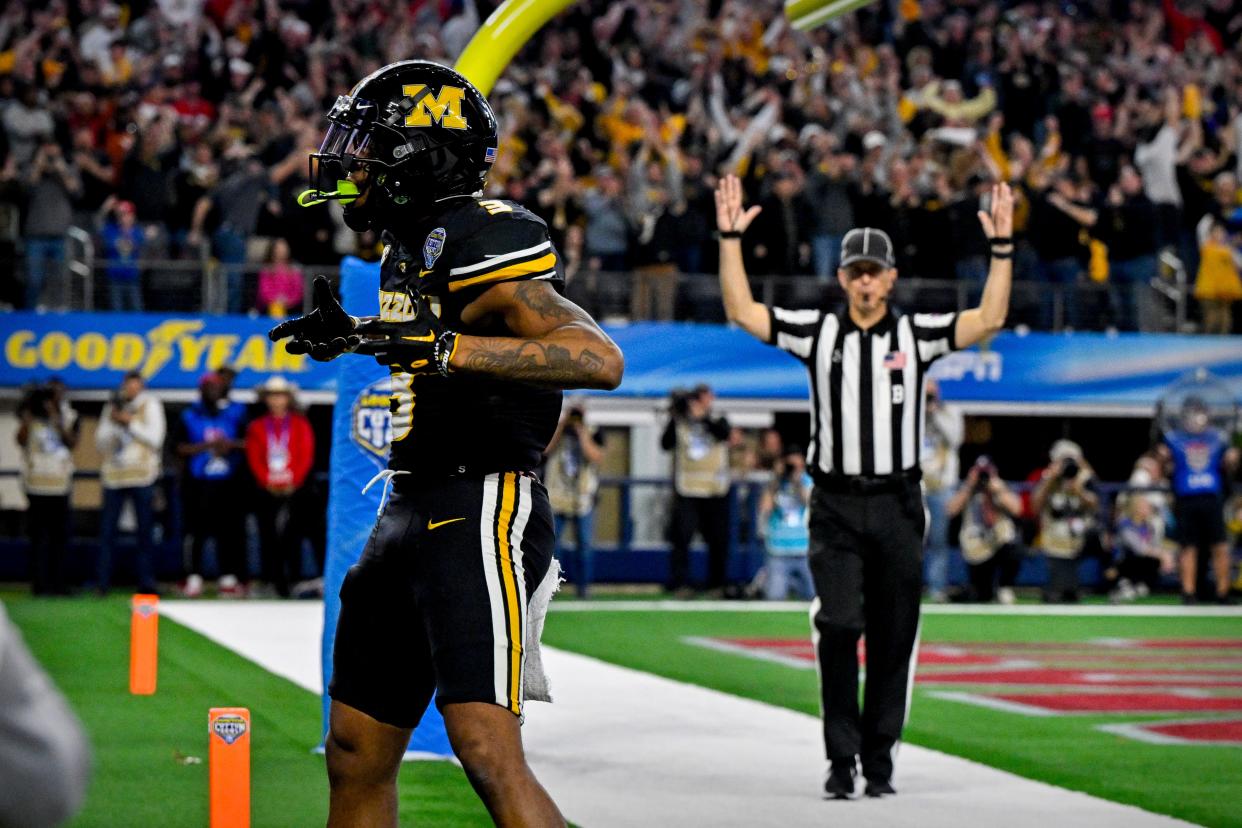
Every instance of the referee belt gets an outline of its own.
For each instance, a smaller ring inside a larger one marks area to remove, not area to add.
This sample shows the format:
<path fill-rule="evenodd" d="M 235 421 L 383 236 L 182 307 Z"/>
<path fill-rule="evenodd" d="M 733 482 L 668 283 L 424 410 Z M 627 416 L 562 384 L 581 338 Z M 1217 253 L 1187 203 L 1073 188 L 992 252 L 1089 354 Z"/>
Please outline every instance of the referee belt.
<path fill-rule="evenodd" d="M 922 476 L 921 469 L 916 467 L 900 473 L 880 476 L 848 475 L 836 473 L 826 473 L 816 470 L 812 471 L 812 478 L 816 487 L 827 493 L 836 494 L 861 494 L 900 493 L 919 483 Z"/>

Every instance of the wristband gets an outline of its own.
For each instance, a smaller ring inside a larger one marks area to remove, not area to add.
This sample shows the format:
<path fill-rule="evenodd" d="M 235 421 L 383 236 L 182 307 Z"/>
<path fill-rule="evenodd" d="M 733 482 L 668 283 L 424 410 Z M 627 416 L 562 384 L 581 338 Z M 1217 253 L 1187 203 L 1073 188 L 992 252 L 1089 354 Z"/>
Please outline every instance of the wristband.
<path fill-rule="evenodd" d="M 992 259 L 1003 260 L 1008 260 L 1013 258 L 1013 251 L 1003 252 L 999 252 L 993 251 L 990 256 Z"/>
<path fill-rule="evenodd" d="M 1001 237 L 999 236 L 993 236 L 989 241 L 990 246 L 994 247 L 1012 244 L 1014 240 L 1012 236 Z"/>
<path fill-rule="evenodd" d="M 448 377 L 450 372 L 449 364 L 452 356 L 456 349 L 458 341 L 458 333 L 446 329 L 436 339 L 433 351 L 433 363 L 441 376 Z"/>
<path fill-rule="evenodd" d="M 740 239 L 743 235 L 741 231 L 733 230 L 729 230 L 727 231 L 717 231 L 716 236 L 718 240 L 735 239 Z"/>

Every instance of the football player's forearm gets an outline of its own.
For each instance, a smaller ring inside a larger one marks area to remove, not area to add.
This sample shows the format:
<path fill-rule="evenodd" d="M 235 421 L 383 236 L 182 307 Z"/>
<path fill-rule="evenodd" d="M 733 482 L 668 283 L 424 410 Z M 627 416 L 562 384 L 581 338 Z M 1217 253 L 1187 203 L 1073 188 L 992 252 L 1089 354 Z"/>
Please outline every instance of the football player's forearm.
<path fill-rule="evenodd" d="M 450 361 L 451 370 L 485 375 L 565 388 L 596 388 L 609 390 L 619 386 L 625 363 L 619 349 L 605 334 L 572 325 L 560 328 L 538 338 L 460 336 Z"/>

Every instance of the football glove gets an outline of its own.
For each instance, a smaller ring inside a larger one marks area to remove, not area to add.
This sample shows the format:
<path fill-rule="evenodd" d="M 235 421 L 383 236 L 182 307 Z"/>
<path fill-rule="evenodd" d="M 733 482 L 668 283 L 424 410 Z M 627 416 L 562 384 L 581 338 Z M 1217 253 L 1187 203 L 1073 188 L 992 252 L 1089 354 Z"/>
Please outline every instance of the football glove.
<path fill-rule="evenodd" d="M 347 313 L 334 296 L 328 280 L 325 276 L 319 275 L 314 279 L 313 290 L 314 309 L 309 314 L 285 321 L 270 329 L 267 336 L 274 342 L 291 336 L 292 340 L 285 345 L 289 354 L 308 354 L 316 361 L 326 362 L 353 351 L 361 341 L 355 330 L 359 321 Z"/>
<path fill-rule="evenodd" d="M 427 300 L 414 296 L 415 316 L 408 321 L 392 322 L 370 319 L 360 322 L 353 332 L 362 339 L 355 352 L 372 355 L 379 364 L 415 375 L 437 373 L 448 377 L 450 360 L 457 343 L 458 334 L 444 327 L 432 311 Z"/>

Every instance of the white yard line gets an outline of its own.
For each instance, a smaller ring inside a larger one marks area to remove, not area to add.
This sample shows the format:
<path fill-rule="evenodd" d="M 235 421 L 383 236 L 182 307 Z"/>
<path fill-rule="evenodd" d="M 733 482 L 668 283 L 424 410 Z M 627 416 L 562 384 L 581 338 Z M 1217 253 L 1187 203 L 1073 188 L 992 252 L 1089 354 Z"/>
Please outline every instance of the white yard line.
<path fill-rule="evenodd" d="M 927 615 L 972 616 L 980 615 L 999 616 L 1192 617 L 1219 617 L 1242 618 L 1242 606 L 1120 605 L 1056 605 L 1026 604 L 1006 606 L 987 605 L 923 604 L 922 613 Z M 795 611 L 806 614 L 810 603 L 793 601 L 639 600 L 635 601 L 611 600 L 582 601 L 571 599 L 554 600 L 550 608 L 555 612 L 646 612 L 650 611 L 675 612 L 772 612 Z"/>
<path fill-rule="evenodd" d="M 523 733 L 531 765 L 570 819 L 588 828 L 619 828 L 657 826 L 774 826 L 789 827 L 848 824 L 853 828 L 959 828 L 964 824 L 1030 828 L 1169 828 L 1187 823 L 1019 777 L 955 757 L 909 745 L 902 746 L 896 779 L 899 796 L 879 801 L 828 802 L 818 795 L 824 766 L 818 719 L 793 711 L 654 676 L 547 647 L 544 654 L 556 704 L 530 704 Z M 311 691 L 319 693 L 320 607 L 314 602 L 165 602 L 162 613 Z M 255 709 L 264 702 L 256 698 L 248 703 Z M 318 734 L 307 733 L 308 748 Z"/>

